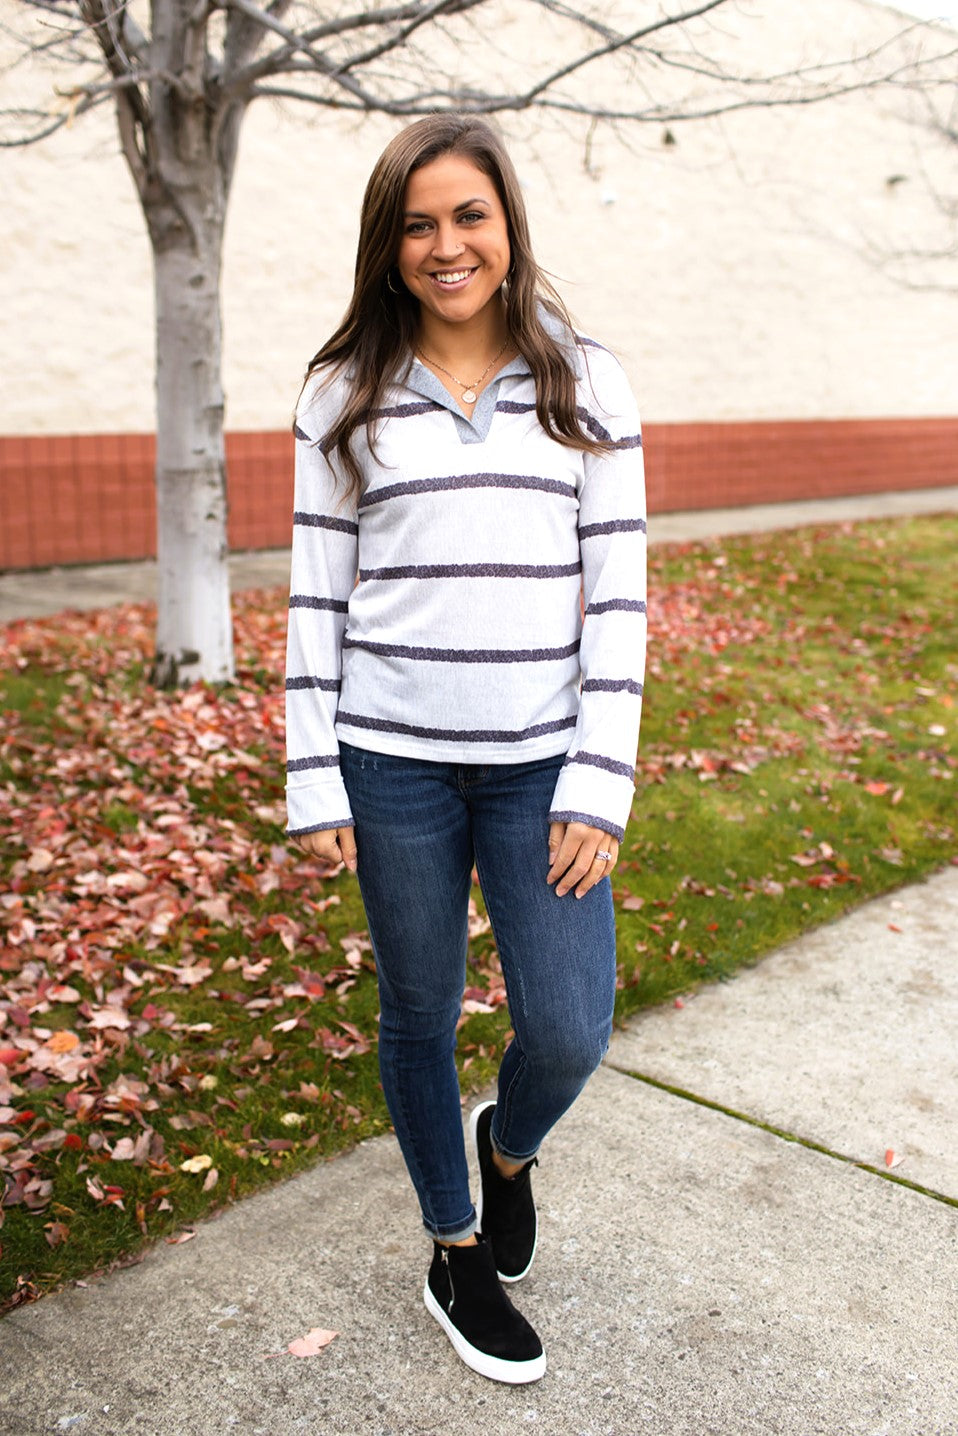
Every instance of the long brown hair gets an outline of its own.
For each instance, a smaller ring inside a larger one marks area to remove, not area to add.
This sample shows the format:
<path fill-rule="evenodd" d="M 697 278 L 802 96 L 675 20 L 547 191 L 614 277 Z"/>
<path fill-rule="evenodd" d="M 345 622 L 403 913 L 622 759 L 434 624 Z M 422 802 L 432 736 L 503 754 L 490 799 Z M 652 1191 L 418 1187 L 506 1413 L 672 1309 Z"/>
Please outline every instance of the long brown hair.
<path fill-rule="evenodd" d="M 370 449 L 374 443 L 374 427 L 386 387 L 397 375 L 415 346 L 420 304 L 393 271 L 402 233 L 406 186 L 412 172 L 449 153 L 465 156 L 493 181 L 505 211 L 512 262 L 506 286 L 506 320 L 509 337 L 530 366 L 535 385 L 537 418 L 548 436 L 574 449 L 597 453 L 607 447 L 585 432 L 576 409 L 574 370 L 567 353 L 541 322 L 540 305 L 574 332 L 564 305 L 533 257 L 525 207 L 517 175 L 500 137 L 487 121 L 474 116 L 441 113 L 413 123 L 392 139 L 373 168 L 363 200 L 352 297 L 342 323 L 308 364 L 306 383 L 316 370 L 327 367 L 334 373 L 349 367 L 350 388 L 347 402 L 322 441 L 326 453 L 338 452 L 351 491 L 358 491 L 362 475 L 350 443 L 355 429 L 365 421 Z"/>

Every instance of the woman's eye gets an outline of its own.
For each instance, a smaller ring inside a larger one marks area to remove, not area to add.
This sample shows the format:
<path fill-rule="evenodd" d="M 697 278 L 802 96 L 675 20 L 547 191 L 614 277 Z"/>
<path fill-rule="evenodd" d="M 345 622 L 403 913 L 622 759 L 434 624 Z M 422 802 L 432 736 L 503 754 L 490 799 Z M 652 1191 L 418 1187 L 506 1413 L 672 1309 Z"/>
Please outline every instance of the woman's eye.
<path fill-rule="evenodd" d="M 415 235 L 424 233 L 428 228 L 428 221 L 415 221 L 408 225 L 405 232 L 410 235 Z"/>
<path fill-rule="evenodd" d="M 460 216 L 461 221 L 471 224 L 482 220 L 485 216 L 480 212 L 473 212 L 469 211 Z"/>

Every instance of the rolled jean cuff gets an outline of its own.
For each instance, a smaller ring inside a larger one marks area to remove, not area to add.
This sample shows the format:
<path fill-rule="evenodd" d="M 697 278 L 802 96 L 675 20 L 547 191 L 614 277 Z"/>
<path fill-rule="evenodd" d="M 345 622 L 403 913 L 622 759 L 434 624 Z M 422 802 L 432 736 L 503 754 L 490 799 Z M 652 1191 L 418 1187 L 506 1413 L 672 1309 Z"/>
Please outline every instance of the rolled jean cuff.
<path fill-rule="evenodd" d="M 490 1125 L 490 1142 L 493 1149 L 502 1159 L 511 1164 L 527 1164 L 538 1156 L 539 1148 L 527 1155 L 520 1155 L 511 1153 L 498 1142 Z"/>
<path fill-rule="evenodd" d="M 456 1225 L 447 1230 L 442 1230 L 432 1227 L 423 1218 L 423 1225 L 426 1231 L 433 1240 L 443 1243 L 453 1243 L 465 1240 L 476 1233 L 478 1224 L 474 1207 L 470 1216 L 465 1222 Z"/>

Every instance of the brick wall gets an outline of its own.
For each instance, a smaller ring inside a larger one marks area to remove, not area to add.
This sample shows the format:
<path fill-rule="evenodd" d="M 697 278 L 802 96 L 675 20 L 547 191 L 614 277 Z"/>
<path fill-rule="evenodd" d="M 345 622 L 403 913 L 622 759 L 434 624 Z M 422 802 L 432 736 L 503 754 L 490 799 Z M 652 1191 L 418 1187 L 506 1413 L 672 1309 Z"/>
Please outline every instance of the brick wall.
<path fill-rule="evenodd" d="M 667 512 L 958 484 L 958 418 L 647 424 L 644 431 L 650 512 Z M 102 435 L 0 437 L 0 570 L 139 558 L 155 553 L 154 446 L 152 435 Z M 292 437 L 284 432 L 243 432 L 226 435 L 229 482 L 229 542 L 233 550 L 279 547 L 288 545 L 292 502 Z"/>

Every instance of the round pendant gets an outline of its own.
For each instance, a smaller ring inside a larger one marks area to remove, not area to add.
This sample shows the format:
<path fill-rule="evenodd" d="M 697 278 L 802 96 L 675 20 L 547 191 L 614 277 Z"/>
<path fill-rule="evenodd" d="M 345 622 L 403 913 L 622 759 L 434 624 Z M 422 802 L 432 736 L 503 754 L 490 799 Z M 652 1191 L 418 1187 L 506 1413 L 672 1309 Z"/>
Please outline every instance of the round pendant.
<path fill-rule="evenodd" d="M 476 402 L 477 398 L 476 392 L 473 389 L 469 388 L 462 393 L 462 402 L 469 404 Z"/>

